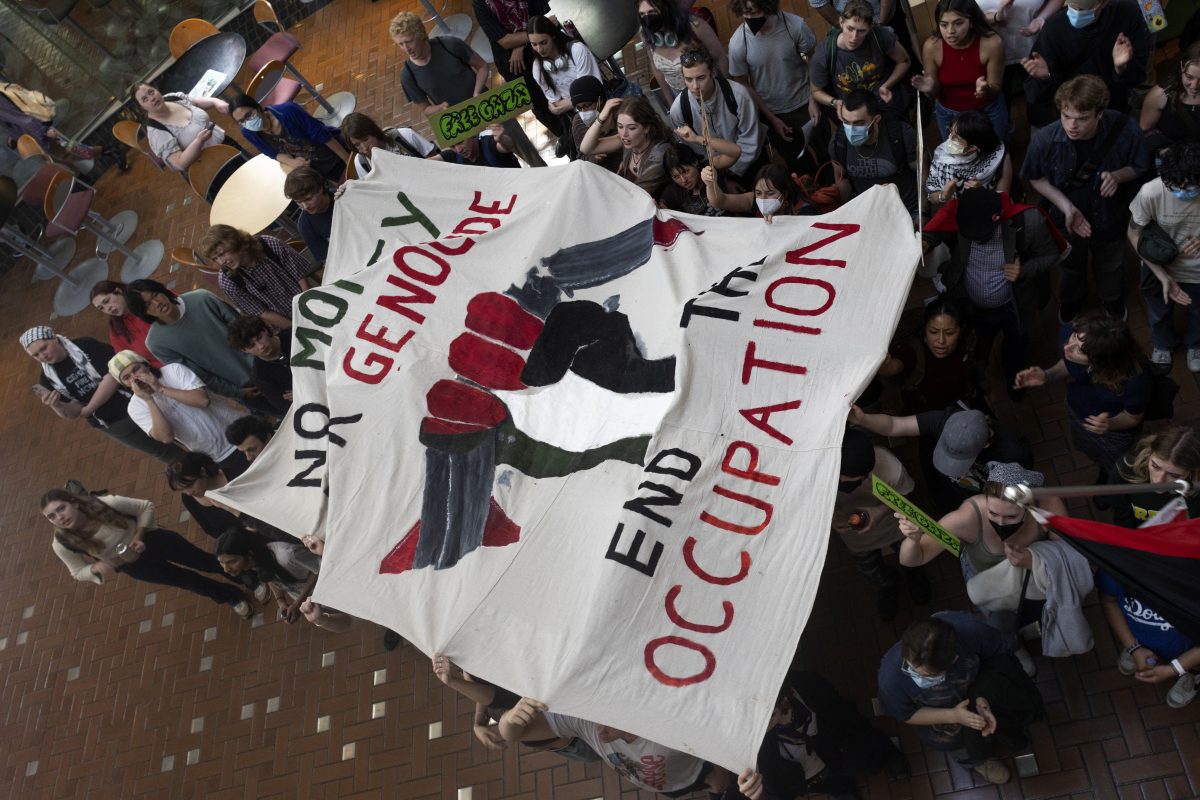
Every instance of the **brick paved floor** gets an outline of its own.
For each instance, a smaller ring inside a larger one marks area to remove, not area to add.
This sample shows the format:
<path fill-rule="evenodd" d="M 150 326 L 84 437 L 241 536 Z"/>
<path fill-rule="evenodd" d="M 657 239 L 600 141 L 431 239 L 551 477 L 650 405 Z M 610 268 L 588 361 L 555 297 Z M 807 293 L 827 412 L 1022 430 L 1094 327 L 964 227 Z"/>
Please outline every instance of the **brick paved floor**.
<path fill-rule="evenodd" d="M 466 798 L 533 798 L 563 800 L 638 795 L 610 771 L 568 763 L 548 754 L 486 753 L 470 734 L 470 707 L 433 680 L 427 659 L 407 645 L 385 654 L 380 630 L 365 624 L 343 635 L 270 621 L 252 625 L 191 595 L 123 580 L 102 588 L 72 582 L 50 550 L 48 529 L 35 506 L 41 492 L 71 477 L 118 493 L 157 500 L 161 519 L 208 546 L 165 485 L 159 465 L 38 407 L 28 390 L 37 368 L 14 344 L 21 330 L 49 318 L 54 286 L 30 281 L 31 265 L 22 261 L 0 281 L 0 367 L 13 378 L 0 386 L 0 522 L 9 555 L 0 565 L 0 783 L 0 793 L 18 798 Z M 912 758 L 916 775 L 909 784 L 863 783 L 864 797 L 879 798 L 1191 798 L 1200 796 L 1200 702 L 1178 712 L 1164 705 L 1165 687 L 1138 685 L 1115 672 L 1115 647 L 1094 604 L 1089 610 L 1097 635 L 1095 652 L 1069 660 L 1039 659 L 1039 682 L 1048 704 L 1048 720 L 1032 730 L 1040 774 L 999 788 L 983 785 L 938 754 L 922 754 L 912 733 L 883 720 Z M 392 123 L 405 117 L 396 77 L 400 62 L 385 35 L 386 20 L 405 4 L 339 0 L 298 25 L 301 70 L 332 89 L 352 88 L 362 109 Z M 869 714 L 878 658 L 914 616 L 906 607 L 892 625 L 876 621 L 872 596 L 837 545 L 831 547 L 816 607 L 801 645 L 802 663 L 822 671 Z M 102 214 L 132 206 L 143 216 L 137 239 L 159 236 L 170 248 L 194 242 L 204 228 L 205 211 L 177 179 L 136 158 L 129 174 L 110 173 L 98 182 Z M 1028 434 L 1051 483 L 1088 480 L 1092 471 L 1069 450 L 1060 391 L 1034 392 L 1019 409 L 997 398 L 998 413 Z M 935 607 L 963 607 L 966 601 L 957 569 L 944 558 L 935 566 Z M 1179 418 L 1196 420 L 1200 407 L 1197 382 L 1176 363 Z M 65 334 L 105 337 L 101 315 L 88 310 L 53 323 Z M 198 275 L 163 267 L 158 277 L 182 290 L 199 285 Z M 1049 363 L 1052 327 L 1037 331 L 1038 363 Z M 1130 296 L 1131 316 L 1144 342 L 1145 324 L 1136 297 Z M 93 244 L 86 234 L 78 247 L 82 259 Z"/>

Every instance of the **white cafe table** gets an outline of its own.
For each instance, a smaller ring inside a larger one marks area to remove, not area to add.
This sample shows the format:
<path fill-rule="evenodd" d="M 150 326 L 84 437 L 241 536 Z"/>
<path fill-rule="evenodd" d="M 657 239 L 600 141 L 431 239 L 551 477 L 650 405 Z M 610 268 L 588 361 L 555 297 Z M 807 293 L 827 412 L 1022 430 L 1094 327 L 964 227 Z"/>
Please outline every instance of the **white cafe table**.
<path fill-rule="evenodd" d="M 236 170 L 224 183 L 211 203 L 210 224 L 225 224 L 255 235 L 277 223 L 299 238 L 299 230 L 285 214 L 290 203 L 283 190 L 285 178 L 292 169 L 260 153 L 250 159 Z"/>

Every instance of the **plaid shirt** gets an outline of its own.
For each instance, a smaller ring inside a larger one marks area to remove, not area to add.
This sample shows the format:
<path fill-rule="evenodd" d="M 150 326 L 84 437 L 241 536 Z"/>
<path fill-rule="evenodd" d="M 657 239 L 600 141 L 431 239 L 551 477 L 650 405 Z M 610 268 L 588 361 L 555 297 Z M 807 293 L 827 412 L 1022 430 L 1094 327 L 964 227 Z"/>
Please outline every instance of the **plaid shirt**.
<path fill-rule="evenodd" d="M 971 242 L 964 275 L 966 291 L 972 303 L 978 307 L 988 309 L 1003 306 L 1012 299 L 1011 283 L 1005 279 L 1002 272 L 1005 262 L 1004 247 L 1001 226 L 997 226 L 993 237 L 983 244 Z"/>
<path fill-rule="evenodd" d="M 237 270 L 241 278 L 240 284 L 229 272 L 222 270 L 218 279 L 219 286 L 243 314 L 260 315 L 265 311 L 271 311 L 291 320 L 293 297 L 301 291 L 300 280 L 311 268 L 307 261 L 285 242 L 275 237 L 263 235 L 258 237 L 266 252 L 266 257 L 250 268 Z"/>

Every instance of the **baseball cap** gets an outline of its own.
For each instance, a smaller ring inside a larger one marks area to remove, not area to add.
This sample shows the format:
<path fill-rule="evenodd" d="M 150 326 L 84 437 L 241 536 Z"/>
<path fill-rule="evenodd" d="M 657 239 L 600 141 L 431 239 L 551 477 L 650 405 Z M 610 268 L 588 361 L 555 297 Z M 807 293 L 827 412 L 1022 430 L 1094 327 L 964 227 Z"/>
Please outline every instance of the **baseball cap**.
<path fill-rule="evenodd" d="M 966 475 L 990 438 L 990 432 L 986 417 L 983 413 L 977 410 L 964 410 L 954 414 L 946 421 L 933 453 L 932 459 L 936 470 L 956 481 Z"/>

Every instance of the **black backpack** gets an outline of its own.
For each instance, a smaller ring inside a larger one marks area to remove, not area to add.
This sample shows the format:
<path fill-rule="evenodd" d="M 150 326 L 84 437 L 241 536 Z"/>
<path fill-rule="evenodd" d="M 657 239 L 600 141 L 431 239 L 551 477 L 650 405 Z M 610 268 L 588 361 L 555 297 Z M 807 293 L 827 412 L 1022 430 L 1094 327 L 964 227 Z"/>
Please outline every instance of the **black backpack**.
<path fill-rule="evenodd" d="M 733 89 L 728 80 L 719 73 L 715 73 L 714 77 L 723 96 L 728 109 L 736 118 L 737 112 L 737 104 Z M 694 123 L 694 115 L 692 109 L 692 98 L 690 92 L 683 92 L 680 97 L 680 111 L 684 123 L 694 131 L 700 132 Z"/>

